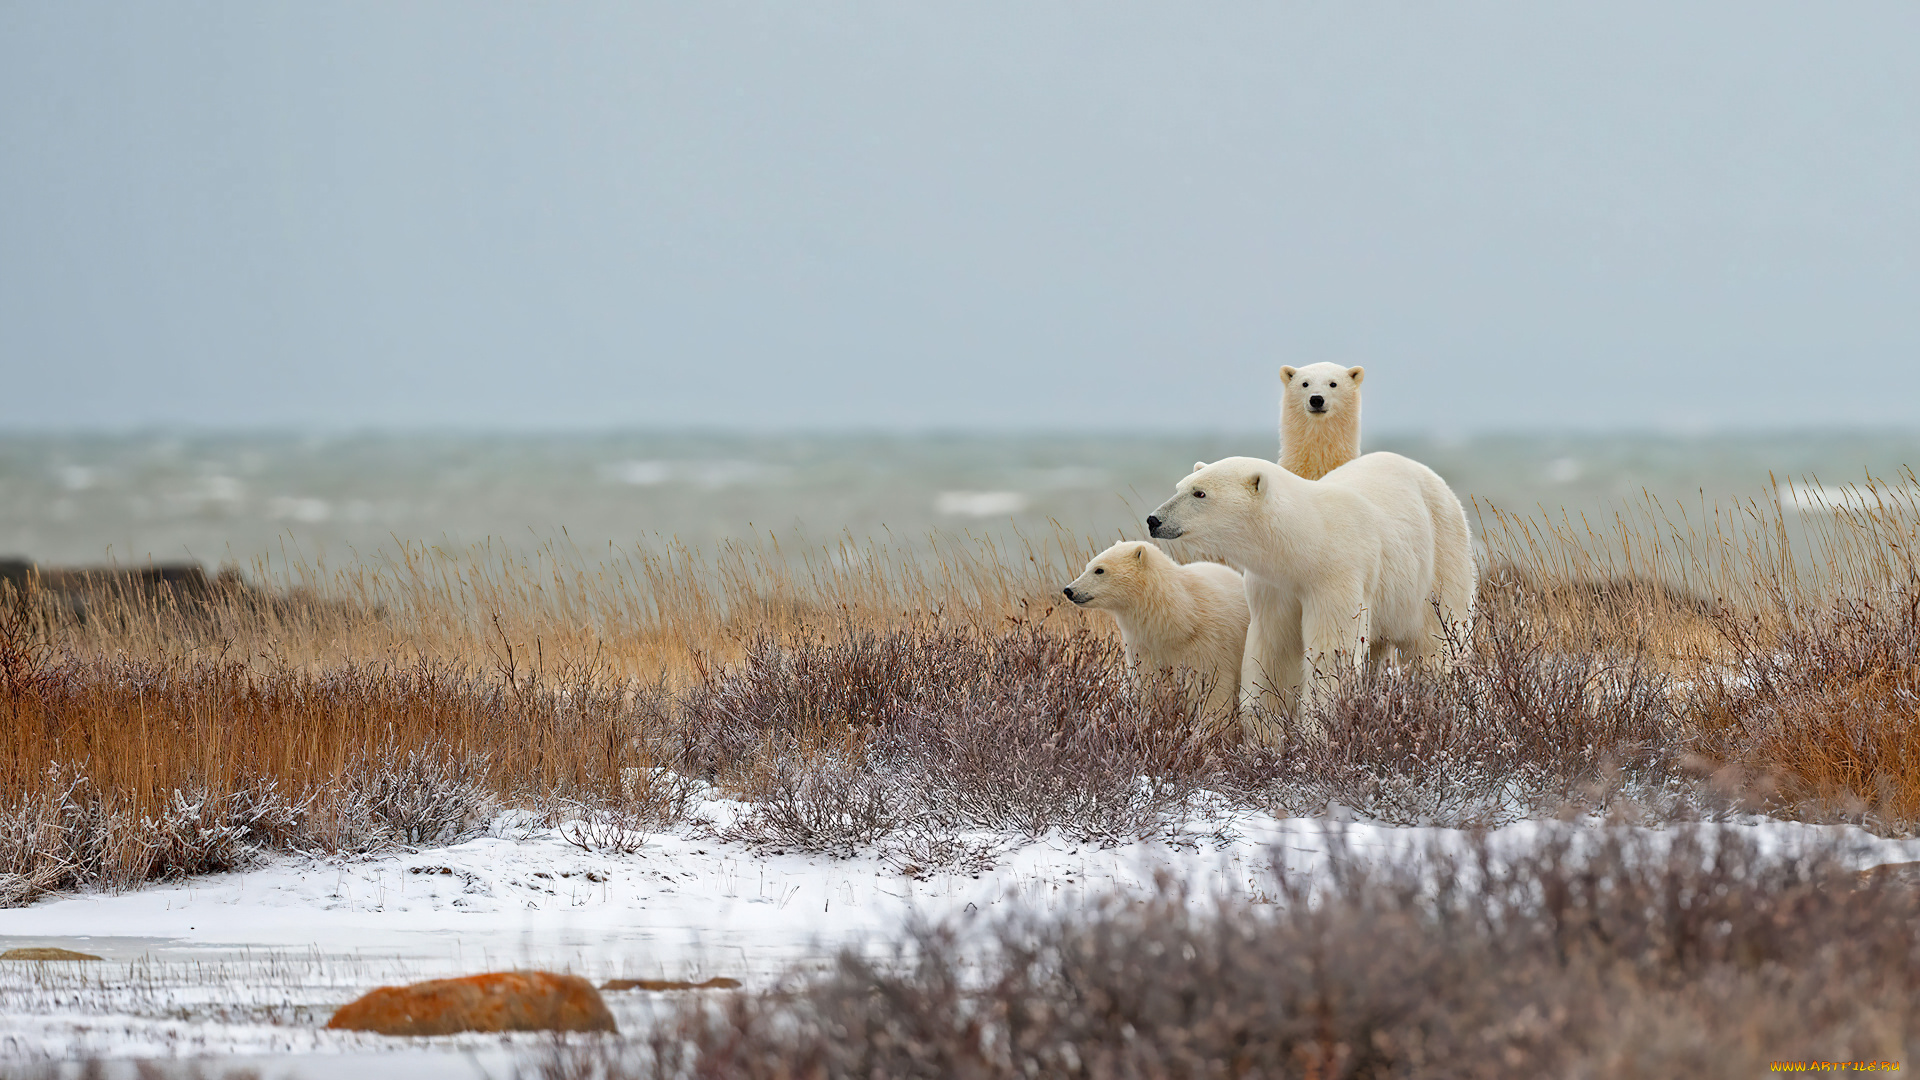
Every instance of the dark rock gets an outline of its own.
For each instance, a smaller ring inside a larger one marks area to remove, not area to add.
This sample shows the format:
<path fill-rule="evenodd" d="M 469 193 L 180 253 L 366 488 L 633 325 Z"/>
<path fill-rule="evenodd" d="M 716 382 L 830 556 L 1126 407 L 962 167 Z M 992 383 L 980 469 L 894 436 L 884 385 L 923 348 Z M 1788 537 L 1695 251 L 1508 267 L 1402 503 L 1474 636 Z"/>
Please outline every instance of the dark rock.
<path fill-rule="evenodd" d="M 602 984 L 601 989 L 611 991 L 642 990 L 653 991 L 669 991 L 703 989 L 735 989 L 743 986 L 739 980 L 723 977 L 714 977 L 699 983 L 674 980 L 636 979 L 613 979 Z"/>

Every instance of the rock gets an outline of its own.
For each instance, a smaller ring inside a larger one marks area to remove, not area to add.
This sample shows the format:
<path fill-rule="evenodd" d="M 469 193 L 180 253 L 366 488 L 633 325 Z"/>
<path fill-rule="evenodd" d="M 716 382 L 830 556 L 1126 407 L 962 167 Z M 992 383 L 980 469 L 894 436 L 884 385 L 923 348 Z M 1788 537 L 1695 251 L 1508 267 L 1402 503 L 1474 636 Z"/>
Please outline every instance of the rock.
<path fill-rule="evenodd" d="M 103 957 L 56 947 L 31 947 L 11 949 L 0 953 L 0 961 L 8 960 L 31 961 L 101 961 Z"/>
<path fill-rule="evenodd" d="M 422 1036 L 463 1032 L 548 1031 L 617 1033 L 617 1025 L 597 990 L 586 980 L 577 976 L 530 971 L 489 973 L 461 978 L 437 980 L 396 987 L 381 987 L 338 1009 L 326 1026 L 331 1029 L 365 1031 L 387 1035 Z"/>
<path fill-rule="evenodd" d="M 1878 865 L 1858 872 L 1857 877 L 1859 884 L 1863 887 L 1876 884 L 1920 884 L 1920 861 L 1911 861 Z"/>
<path fill-rule="evenodd" d="M 613 979 L 602 984 L 601 989 L 611 991 L 641 990 L 658 991 L 705 989 L 735 989 L 743 986 L 739 980 L 723 977 L 715 977 L 699 983 L 674 980 L 634 979 Z"/>

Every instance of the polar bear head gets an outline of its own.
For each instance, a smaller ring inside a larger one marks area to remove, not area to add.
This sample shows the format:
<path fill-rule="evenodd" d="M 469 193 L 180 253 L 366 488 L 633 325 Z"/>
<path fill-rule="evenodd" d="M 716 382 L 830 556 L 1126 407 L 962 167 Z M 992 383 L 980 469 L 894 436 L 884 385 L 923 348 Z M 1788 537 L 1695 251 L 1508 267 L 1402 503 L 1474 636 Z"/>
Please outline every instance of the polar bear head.
<path fill-rule="evenodd" d="M 1329 362 L 1321 362 L 1298 368 L 1283 366 L 1280 371 L 1284 386 L 1282 397 L 1283 413 L 1297 414 L 1316 419 L 1337 420 L 1359 409 L 1359 389 L 1365 374 L 1363 366 L 1345 367 Z"/>
<path fill-rule="evenodd" d="M 1163 563 L 1171 563 L 1171 559 L 1154 545 L 1143 541 L 1124 541 L 1113 545 L 1096 556 L 1088 563 L 1080 576 L 1063 589 L 1063 594 L 1076 605 L 1089 608 L 1125 611 L 1147 589 L 1149 576 L 1160 571 Z"/>
<path fill-rule="evenodd" d="M 1229 457 L 1210 464 L 1197 462 L 1194 471 L 1177 485 L 1175 494 L 1146 519 L 1152 537 L 1163 539 L 1204 536 L 1210 541 L 1231 541 L 1259 517 L 1256 511 L 1274 485 L 1279 468 L 1275 463 L 1248 457 Z"/>

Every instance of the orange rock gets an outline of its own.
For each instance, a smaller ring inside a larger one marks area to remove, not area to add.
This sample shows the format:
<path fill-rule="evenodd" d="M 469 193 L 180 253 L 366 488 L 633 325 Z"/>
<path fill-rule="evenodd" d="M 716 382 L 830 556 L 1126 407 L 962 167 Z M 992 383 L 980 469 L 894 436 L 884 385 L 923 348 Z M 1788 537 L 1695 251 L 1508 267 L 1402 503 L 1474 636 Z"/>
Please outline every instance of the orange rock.
<path fill-rule="evenodd" d="M 469 1031 L 490 1032 L 527 1031 L 618 1032 L 615 1022 L 596 989 L 582 977 L 542 972 L 496 972 L 460 978 L 428 981 L 404 986 L 378 988 L 340 1008 L 329 1021 L 328 1028 L 374 1032 L 387 1035 L 424 1036 Z"/>
<path fill-rule="evenodd" d="M 715 977 L 699 983 L 674 980 L 634 979 L 613 979 L 602 984 L 601 989 L 611 991 L 639 990 L 660 991 L 703 989 L 735 989 L 742 985 L 740 981 L 725 977 Z"/>

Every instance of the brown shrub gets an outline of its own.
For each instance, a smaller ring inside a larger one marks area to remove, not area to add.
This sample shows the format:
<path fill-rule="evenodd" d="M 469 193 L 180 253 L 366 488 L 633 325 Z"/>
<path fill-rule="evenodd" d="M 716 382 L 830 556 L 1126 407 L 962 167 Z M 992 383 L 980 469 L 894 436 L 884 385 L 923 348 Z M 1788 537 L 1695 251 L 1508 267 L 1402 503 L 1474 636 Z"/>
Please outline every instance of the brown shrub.
<path fill-rule="evenodd" d="M 1703 669 L 1686 696 L 1685 712 L 1698 731 L 1696 750 L 1706 762 L 1732 776 L 1757 807 L 1779 812 L 1856 818 L 1883 829 L 1910 829 L 1920 818 L 1920 584 L 1888 595 L 1838 603 L 1771 635 L 1730 617 L 1721 623 L 1733 657 L 1728 664 Z"/>
<path fill-rule="evenodd" d="M 905 821 L 938 832 L 1000 829 L 1032 836 L 1056 827 L 1083 838 L 1118 838 L 1156 830 L 1185 807 L 1217 765 L 1215 728 L 1197 710 L 1201 695 L 1178 683 L 1136 685 L 1123 669 L 1116 642 L 1085 630 L 1051 631 L 1038 622 L 1016 621 L 998 632 L 931 626 L 792 645 L 756 644 L 741 663 L 714 672 L 685 692 L 682 711 L 692 761 L 732 772 L 760 808 L 736 829 L 737 836 L 786 846 L 841 851 L 877 843 Z"/>
<path fill-rule="evenodd" d="M 1326 737 L 1301 736 L 1297 726 L 1277 749 L 1239 752 L 1229 772 L 1231 789 L 1284 813 L 1319 813 L 1333 803 L 1383 821 L 1428 825 L 1488 824 L 1580 806 L 1604 806 L 1623 796 L 1644 802 L 1671 796 L 1674 779 L 1668 761 L 1675 736 L 1669 679 L 1629 643 L 1602 654 L 1561 652 L 1532 631 L 1510 603 L 1484 606 L 1469 641 L 1452 669 L 1388 668 L 1370 682 L 1355 671 L 1333 682 L 1313 718 Z"/>
<path fill-rule="evenodd" d="M 1165 884 L 1158 897 L 1068 918 L 1016 916 L 988 924 L 919 927 L 888 961 L 850 949 L 831 971 L 718 1003 L 690 1004 L 643 1040 L 548 1055 L 532 1075 L 684 1078 L 1017 1077 L 1752 1076 L 1775 1059 L 1903 1059 L 1915 1048 L 1920 998 L 1920 898 L 1910 888 L 1854 884 L 1834 850 L 1771 859 L 1736 831 L 1681 832 L 1661 842 L 1609 833 L 1588 844 L 1572 829 L 1529 849 L 1496 851 L 1483 844 L 1458 859 L 1439 852 L 1380 865 L 1335 849 L 1331 873 L 1312 882 L 1288 875 L 1275 860 L 1273 905 L 1202 903 Z"/>

